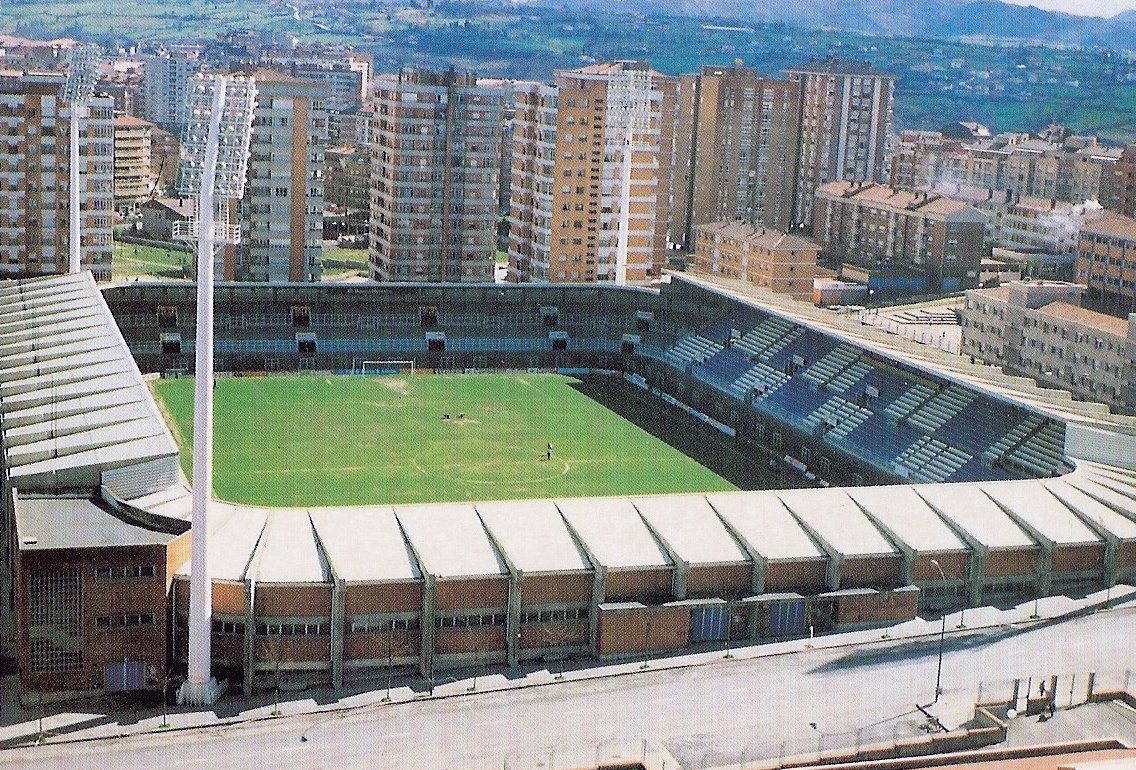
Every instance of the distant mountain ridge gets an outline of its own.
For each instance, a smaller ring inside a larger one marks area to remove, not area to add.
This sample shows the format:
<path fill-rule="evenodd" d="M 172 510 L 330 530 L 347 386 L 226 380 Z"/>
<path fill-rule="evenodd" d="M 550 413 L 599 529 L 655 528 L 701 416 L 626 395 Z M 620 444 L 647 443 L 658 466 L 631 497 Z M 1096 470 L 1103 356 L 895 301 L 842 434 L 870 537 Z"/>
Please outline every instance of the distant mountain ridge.
<path fill-rule="evenodd" d="M 1098 45 L 1118 49 L 1136 49 L 1136 11 L 1127 11 L 1110 19 L 1079 16 L 991 0 L 814 0 L 806 3 L 794 0 L 576 0 L 575 7 L 601 12 L 617 10 L 625 12 L 731 20 L 738 23 L 779 23 L 808 28 L 832 28 L 855 32 L 913 37 L 987 37 L 1056 44 Z M 555 0 L 537 0 L 533 4 L 563 4 Z"/>

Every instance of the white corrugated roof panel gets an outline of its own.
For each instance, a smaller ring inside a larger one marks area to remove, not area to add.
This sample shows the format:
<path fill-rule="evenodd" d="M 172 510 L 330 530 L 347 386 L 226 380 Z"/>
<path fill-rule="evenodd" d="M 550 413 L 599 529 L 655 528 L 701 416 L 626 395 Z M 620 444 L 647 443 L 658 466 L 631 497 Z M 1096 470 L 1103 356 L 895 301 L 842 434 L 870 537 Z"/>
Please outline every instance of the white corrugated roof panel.
<path fill-rule="evenodd" d="M 969 549 L 964 541 L 952 531 L 926 502 L 916 494 L 910 486 L 898 485 L 897 486 L 861 487 L 847 489 L 848 493 L 868 514 L 893 533 L 908 546 L 918 552 L 964 551 Z"/>
<path fill-rule="evenodd" d="M 983 492 L 978 485 L 970 483 L 916 485 L 915 492 L 936 510 L 977 541 L 991 549 L 1031 547 L 1036 545 L 1033 539 Z"/>
<path fill-rule="evenodd" d="M 652 497 L 634 498 L 632 502 L 649 525 L 673 550 L 681 560 L 689 564 L 710 564 L 749 563 L 749 557 L 722 523 L 703 495 L 664 495 Z"/>
<path fill-rule="evenodd" d="M 838 552 L 847 557 L 890 554 L 895 554 L 896 550 L 887 539 L 847 494 L 844 490 L 833 488 L 829 489 L 805 489 L 777 491 L 776 494 L 793 513 Z"/>
<path fill-rule="evenodd" d="M 307 510 L 301 509 L 271 510 L 257 551 L 255 578 L 260 583 L 330 583 L 330 572 L 325 558 L 316 539 Z"/>
<path fill-rule="evenodd" d="M 209 529 L 208 554 L 209 570 L 211 579 L 240 582 L 245 580 L 247 570 L 251 563 L 267 519 L 268 511 L 259 509 L 239 509 L 227 503 L 212 502 L 209 507 Z M 191 559 L 187 561 L 176 570 L 178 575 L 191 575 Z"/>
<path fill-rule="evenodd" d="M 439 578 L 507 575 L 508 570 L 492 545 L 472 504 L 453 503 L 394 507 L 397 517 L 418 556 L 422 570 Z"/>
<path fill-rule="evenodd" d="M 1123 515 L 1062 479 L 1047 479 L 1044 483 L 1047 489 L 1071 509 L 1077 512 L 1084 518 L 1091 521 L 1122 540 L 1136 540 L 1136 522 Z"/>
<path fill-rule="evenodd" d="M 481 503 L 476 504 L 476 509 L 487 528 L 503 551 L 508 561 L 523 573 L 591 571 L 592 567 L 585 553 L 572 535 L 555 504 L 550 500 L 516 500 Z"/>
<path fill-rule="evenodd" d="M 422 579 L 421 571 L 391 507 L 353 507 L 349 508 L 317 508 L 309 511 L 317 535 L 336 578 L 349 582 L 407 581 Z"/>
<path fill-rule="evenodd" d="M 1042 536 L 1057 544 L 1075 544 L 1098 543 L 1102 540 L 1058 499 L 1051 494 L 1038 480 L 1023 480 L 983 484 L 982 489 L 1009 512 L 1018 517 Z"/>
<path fill-rule="evenodd" d="M 570 526 L 588 549 L 603 566 L 616 569 L 625 568 L 669 567 L 672 563 L 665 551 L 650 532 L 632 503 L 626 498 L 573 498 L 555 501 L 557 506 Z"/>
<path fill-rule="evenodd" d="M 728 492 L 707 495 L 706 499 L 721 516 L 754 551 L 772 561 L 783 560 L 822 559 L 828 557 L 792 515 L 777 496 L 771 492 Z"/>

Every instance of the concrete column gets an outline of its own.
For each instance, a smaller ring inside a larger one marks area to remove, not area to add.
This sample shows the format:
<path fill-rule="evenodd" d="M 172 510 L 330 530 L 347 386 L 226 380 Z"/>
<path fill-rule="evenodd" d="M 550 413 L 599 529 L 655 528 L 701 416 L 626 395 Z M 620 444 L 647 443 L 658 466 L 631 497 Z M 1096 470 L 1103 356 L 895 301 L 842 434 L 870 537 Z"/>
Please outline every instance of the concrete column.
<path fill-rule="evenodd" d="M 343 687 L 343 673 L 345 618 L 345 595 L 346 585 L 343 579 L 335 579 L 332 585 L 330 624 L 331 639 L 330 650 L 330 676 L 332 687 L 337 689 Z"/>
<path fill-rule="evenodd" d="M 590 644 L 593 655 L 598 652 L 598 608 L 605 601 L 607 568 L 596 564 L 594 570 L 594 578 L 591 607 L 589 608 Z"/>
<path fill-rule="evenodd" d="M 253 685 L 256 659 L 256 628 L 255 605 L 255 582 L 251 579 L 244 580 L 246 605 L 244 627 L 244 660 L 242 689 L 246 696 L 251 694 Z"/>
<path fill-rule="evenodd" d="M 508 666 L 512 668 L 516 668 L 519 662 L 521 623 L 521 592 L 523 577 L 522 573 L 516 572 L 510 576 L 507 604 L 506 646 Z"/>
<path fill-rule="evenodd" d="M 432 678 L 434 669 L 435 604 L 436 579 L 432 574 L 424 573 L 423 598 L 423 604 L 420 623 L 420 658 L 419 665 L 422 676 L 428 679 Z"/>
<path fill-rule="evenodd" d="M 219 76 L 216 82 L 198 204 L 196 355 L 195 377 L 194 446 L 192 481 L 191 524 L 194 535 L 192 539 L 188 674 L 178 701 L 198 705 L 209 705 L 219 696 L 220 689 L 211 675 L 211 583 L 208 562 L 208 508 L 212 495 L 213 419 L 213 224 L 214 188 L 218 159 L 218 142 L 226 92 L 225 79 Z"/>

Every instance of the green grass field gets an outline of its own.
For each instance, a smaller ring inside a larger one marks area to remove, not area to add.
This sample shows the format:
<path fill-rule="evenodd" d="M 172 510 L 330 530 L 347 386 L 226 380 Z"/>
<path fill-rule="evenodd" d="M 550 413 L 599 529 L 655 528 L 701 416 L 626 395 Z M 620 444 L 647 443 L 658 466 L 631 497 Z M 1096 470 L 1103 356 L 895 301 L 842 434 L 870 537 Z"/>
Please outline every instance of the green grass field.
<path fill-rule="evenodd" d="M 420 375 L 410 376 L 340 377 L 296 376 L 220 379 L 215 390 L 215 490 L 220 499 L 273 506 L 348 505 L 724 490 L 764 486 L 764 459 L 743 457 L 719 433 L 695 425 L 688 417 L 662 414 L 660 403 L 638 403 L 636 389 L 621 382 L 583 381 L 551 374 L 495 375 Z M 176 428 L 187 476 L 191 465 L 192 379 L 158 380 L 153 386 Z M 546 442 L 554 444 L 552 461 L 543 460 Z M 628 418 L 646 417 L 650 432 Z"/>
<path fill-rule="evenodd" d="M 173 277 L 183 277 L 186 266 L 191 264 L 192 256 L 186 252 L 145 245 L 115 241 L 113 245 L 112 258 L 112 273 L 117 280 L 136 276 Z"/>

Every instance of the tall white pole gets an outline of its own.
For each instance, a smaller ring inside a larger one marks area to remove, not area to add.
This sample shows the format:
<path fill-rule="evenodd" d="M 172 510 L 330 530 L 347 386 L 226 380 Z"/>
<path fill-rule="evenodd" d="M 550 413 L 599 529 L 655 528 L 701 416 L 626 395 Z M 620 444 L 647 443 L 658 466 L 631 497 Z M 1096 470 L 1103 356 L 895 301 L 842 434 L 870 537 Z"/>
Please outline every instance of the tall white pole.
<path fill-rule="evenodd" d="M 214 198 L 220 125 L 225 99 L 225 80 L 218 76 L 215 88 L 199 198 L 197 249 L 197 291 L 194 443 L 191 520 L 192 528 L 188 678 L 190 700 L 207 703 L 213 701 L 211 673 L 211 584 L 208 563 L 207 509 L 212 495 L 213 356 Z"/>
<path fill-rule="evenodd" d="M 79 138 L 80 122 L 79 117 L 85 106 L 79 99 L 70 101 L 69 148 L 69 188 L 69 273 L 74 274 L 81 271 L 80 226 L 81 217 L 80 180 L 80 171 Z"/>
<path fill-rule="evenodd" d="M 630 214 L 630 192 L 632 176 L 633 142 L 631 119 L 629 118 L 627 130 L 624 141 L 621 186 L 620 213 L 616 257 L 616 286 L 626 286 L 629 240 Z"/>

